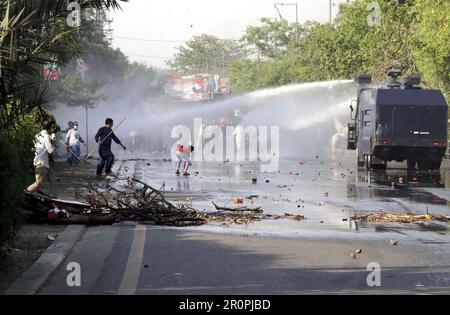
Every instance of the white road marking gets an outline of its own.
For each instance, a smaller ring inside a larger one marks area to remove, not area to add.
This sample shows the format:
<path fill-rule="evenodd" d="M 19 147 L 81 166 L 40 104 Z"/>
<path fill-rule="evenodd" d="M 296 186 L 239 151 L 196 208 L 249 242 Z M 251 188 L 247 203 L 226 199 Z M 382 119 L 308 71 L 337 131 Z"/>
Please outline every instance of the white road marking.
<path fill-rule="evenodd" d="M 133 239 L 126 267 L 119 288 L 117 292 L 118 295 L 134 295 L 136 291 L 138 285 L 140 273 L 142 266 L 145 245 L 146 235 L 146 228 L 141 225 L 136 225 L 134 230 Z"/>

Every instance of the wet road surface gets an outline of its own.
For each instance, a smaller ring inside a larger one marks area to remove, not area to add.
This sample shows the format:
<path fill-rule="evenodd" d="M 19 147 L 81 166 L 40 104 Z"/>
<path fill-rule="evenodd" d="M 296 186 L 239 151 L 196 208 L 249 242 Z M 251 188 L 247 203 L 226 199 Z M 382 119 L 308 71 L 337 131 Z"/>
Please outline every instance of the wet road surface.
<path fill-rule="evenodd" d="M 409 224 L 377 224 L 355 225 L 350 219 L 351 215 L 368 213 L 382 209 L 388 212 L 399 213 L 409 210 L 415 212 L 448 215 L 449 192 L 446 188 L 447 172 L 420 174 L 394 169 L 381 173 L 359 172 L 345 163 L 322 161 L 318 159 L 309 161 L 283 161 L 277 174 L 260 174 L 258 165 L 231 163 L 197 163 L 191 171 L 192 176 L 188 178 L 174 176 L 175 162 L 159 159 L 125 161 L 116 163 L 116 170 L 146 181 L 156 188 L 165 183 L 167 196 L 179 204 L 186 203 L 204 211 L 213 211 L 211 201 L 232 206 L 232 198 L 239 195 L 245 198 L 244 205 L 255 207 L 260 205 L 267 213 L 281 214 L 288 213 L 305 215 L 306 220 L 300 222 L 285 220 L 256 222 L 248 225 L 230 225 L 214 224 L 191 228 L 163 228 L 124 222 L 113 226 L 89 228 L 64 262 L 40 290 L 40 294 L 259 294 L 362 293 L 414 294 L 450 293 L 450 243 L 447 225 L 439 222 L 425 227 Z M 70 262 L 80 262 L 82 274 L 82 287 L 72 289 L 66 285 L 67 272 L 64 267 Z M 381 265 L 381 287 L 368 287 L 366 281 L 369 272 L 366 268 L 371 261 Z M 349 255 L 356 249 L 363 249 L 355 260 Z M 392 246 L 389 240 L 398 240 L 400 245 Z"/>

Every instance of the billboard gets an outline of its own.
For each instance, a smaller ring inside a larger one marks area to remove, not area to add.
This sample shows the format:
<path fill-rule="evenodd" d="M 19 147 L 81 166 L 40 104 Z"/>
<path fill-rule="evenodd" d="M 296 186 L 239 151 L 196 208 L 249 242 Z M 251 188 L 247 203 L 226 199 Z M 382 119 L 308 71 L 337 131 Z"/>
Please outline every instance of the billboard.
<path fill-rule="evenodd" d="M 162 80 L 162 85 L 165 94 L 171 97 L 175 101 L 186 101 L 190 102 L 203 101 L 214 99 L 214 96 L 218 94 L 226 94 L 230 92 L 229 83 L 229 78 L 222 78 L 218 75 L 198 74 L 188 76 L 172 75 L 165 76 Z"/>

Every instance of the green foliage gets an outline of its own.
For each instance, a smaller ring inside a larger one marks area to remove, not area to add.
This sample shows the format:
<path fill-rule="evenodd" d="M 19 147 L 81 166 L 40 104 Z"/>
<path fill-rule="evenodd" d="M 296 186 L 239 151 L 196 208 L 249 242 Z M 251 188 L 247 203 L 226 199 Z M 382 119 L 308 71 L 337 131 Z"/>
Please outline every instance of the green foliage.
<path fill-rule="evenodd" d="M 425 84 L 442 89 L 445 93 L 449 94 L 450 67 L 450 2 L 445 0 L 431 1 L 424 0 L 406 1 L 400 4 L 390 0 L 377 0 L 381 10 L 381 25 L 372 27 L 367 21 L 369 13 L 368 6 L 373 0 L 356 0 L 351 2 L 341 4 L 334 24 L 307 23 L 301 27 L 301 35 L 298 43 L 290 37 L 290 42 L 282 41 L 287 39 L 280 31 L 282 25 L 287 28 L 287 22 L 265 20 L 263 27 L 249 27 L 243 41 L 252 46 L 259 45 L 260 50 L 270 59 L 260 63 L 239 61 L 231 65 L 232 81 L 235 90 L 248 90 L 291 82 L 324 80 L 352 78 L 361 73 L 369 73 L 378 81 L 384 80 L 388 69 L 395 67 L 403 70 L 404 74 L 418 73 L 422 75 Z M 263 38 L 270 38 L 269 45 Z M 273 49 L 279 45 L 280 50 Z"/>
<path fill-rule="evenodd" d="M 205 73 L 217 73 L 222 75 L 226 75 L 226 71 L 229 65 L 232 61 L 240 59 L 246 56 L 246 52 L 239 43 L 232 40 L 222 40 L 214 36 L 204 34 L 199 36 L 195 36 L 183 46 L 178 46 L 174 59 L 168 63 L 174 69 L 184 74 Z"/>
<path fill-rule="evenodd" d="M 450 2 L 446 0 L 436 0 L 432 2 L 425 0 L 416 0 L 415 8 L 418 18 L 418 22 L 414 28 L 414 34 L 412 38 L 413 53 L 418 68 L 426 82 L 445 91 L 450 96 Z"/>
<path fill-rule="evenodd" d="M 45 103 L 45 95 L 48 89 L 47 83 L 41 79 L 42 66 L 49 63 L 65 64 L 82 51 L 76 40 L 77 34 L 83 33 L 83 28 L 74 28 L 67 25 L 66 20 L 68 14 L 67 5 L 72 1 L 66 0 L 43 0 L 39 1 L 11 0 L 0 0 L 0 18 L 1 22 L 0 47 L 0 128 L 9 129 L 26 114 Z M 82 8 L 94 7 L 100 9 L 118 8 L 118 0 L 83 0 L 78 2 Z"/>
<path fill-rule="evenodd" d="M 41 109 L 47 101 L 49 87 L 47 81 L 42 80 L 42 67 L 47 64 L 54 63 L 61 65 L 67 64 L 83 52 L 82 37 L 93 29 L 72 28 L 67 25 L 66 20 L 68 14 L 67 7 L 71 0 L 0 0 L 0 156 L 0 246 L 13 237 L 21 222 L 20 208 L 25 187 L 31 182 L 33 177 L 32 162 L 34 155 L 32 151 L 33 138 L 39 129 L 38 125 L 44 120 L 54 121 L 53 117 Z M 76 2 L 84 9 L 93 7 L 102 10 L 119 8 L 119 0 L 80 0 Z M 81 91 L 89 92 L 89 86 L 85 86 L 73 77 L 67 77 L 66 87 L 77 88 Z"/>
<path fill-rule="evenodd" d="M 9 241 L 13 239 L 23 221 L 20 211 L 23 200 L 23 191 L 33 180 L 33 139 L 35 135 L 39 130 L 36 120 L 41 116 L 36 112 L 33 114 L 29 114 L 16 124 L 15 128 L 7 132 L 2 130 L 0 133 L 0 146 L 1 150 L 0 167 L 0 197 L 0 247 Z"/>
<path fill-rule="evenodd" d="M 297 36 L 300 37 L 303 31 L 299 26 L 298 30 L 296 24 L 290 24 L 285 20 L 274 20 L 267 18 L 261 18 L 262 26 L 248 26 L 245 34 L 242 39 L 242 42 L 248 46 L 256 48 L 262 56 L 270 58 L 275 58 L 287 50 L 291 42 L 296 39 Z"/>

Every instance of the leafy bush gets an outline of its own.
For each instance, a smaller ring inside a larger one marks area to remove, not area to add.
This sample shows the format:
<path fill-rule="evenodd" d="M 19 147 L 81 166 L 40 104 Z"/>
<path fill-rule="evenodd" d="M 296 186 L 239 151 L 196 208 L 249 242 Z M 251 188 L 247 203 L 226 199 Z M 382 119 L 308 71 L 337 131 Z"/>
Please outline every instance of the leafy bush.
<path fill-rule="evenodd" d="M 5 131 L 0 131 L 0 234 L 0 246 L 1 248 L 9 241 L 13 239 L 23 222 L 23 218 L 20 211 L 23 200 L 23 191 L 33 180 L 33 168 L 32 164 L 34 156 L 33 149 L 33 137 L 39 129 L 35 121 L 35 117 L 30 115 L 17 124 L 13 130 Z"/>

